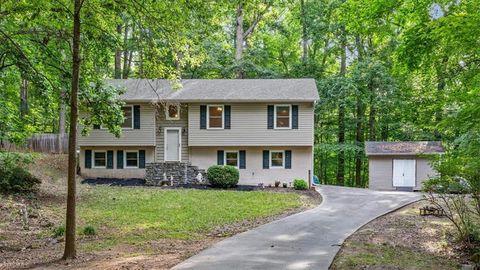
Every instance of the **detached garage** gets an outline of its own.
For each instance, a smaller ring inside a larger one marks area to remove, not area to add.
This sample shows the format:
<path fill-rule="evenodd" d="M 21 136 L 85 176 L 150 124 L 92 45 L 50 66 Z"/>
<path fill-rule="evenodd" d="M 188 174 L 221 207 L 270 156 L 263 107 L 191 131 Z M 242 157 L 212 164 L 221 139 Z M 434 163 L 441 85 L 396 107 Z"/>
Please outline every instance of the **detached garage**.
<path fill-rule="evenodd" d="M 369 162 L 369 188 L 377 190 L 398 190 L 407 191 L 420 190 L 422 186 L 423 181 L 437 174 L 433 168 L 429 164 L 428 156 L 442 154 L 444 151 L 441 142 L 433 141 L 420 141 L 416 142 L 366 142 L 366 152 Z"/>

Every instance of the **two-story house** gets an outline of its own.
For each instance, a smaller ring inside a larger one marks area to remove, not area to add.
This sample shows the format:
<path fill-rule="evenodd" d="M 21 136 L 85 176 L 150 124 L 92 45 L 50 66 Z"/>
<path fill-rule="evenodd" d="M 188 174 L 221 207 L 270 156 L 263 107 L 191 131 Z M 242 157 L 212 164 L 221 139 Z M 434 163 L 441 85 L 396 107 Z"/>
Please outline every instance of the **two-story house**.
<path fill-rule="evenodd" d="M 314 79 L 308 79 L 182 80 L 180 89 L 173 88 L 170 81 L 164 80 L 127 79 L 129 80 L 109 80 L 108 83 L 125 88 L 125 92 L 121 98 L 127 103 L 123 109 L 125 120 L 122 126 L 122 137 L 116 138 L 102 127 L 95 127 L 88 136 L 78 136 L 78 143 L 80 150 L 80 167 L 82 176 L 90 178 L 145 178 L 148 184 L 157 184 L 165 180 L 171 180 L 176 183 L 189 183 L 199 181 L 198 173 L 203 173 L 212 165 L 225 164 L 237 167 L 240 173 L 240 184 L 272 184 L 276 181 L 289 182 L 296 178 L 311 179 L 313 168 L 314 106 L 319 97 Z"/>

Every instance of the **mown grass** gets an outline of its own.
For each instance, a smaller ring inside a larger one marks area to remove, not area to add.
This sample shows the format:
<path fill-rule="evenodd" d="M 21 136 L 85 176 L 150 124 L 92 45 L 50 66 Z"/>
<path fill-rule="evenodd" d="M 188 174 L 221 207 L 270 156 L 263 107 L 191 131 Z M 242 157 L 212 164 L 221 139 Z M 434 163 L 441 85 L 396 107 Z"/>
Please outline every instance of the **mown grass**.
<path fill-rule="evenodd" d="M 299 194 L 293 193 L 249 192 L 214 190 L 164 190 L 153 188 L 129 188 L 96 186 L 87 192 L 79 204 L 79 219 L 82 224 L 90 224 L 97 228 L 97 235 L 101 240 L 84 247 L 89 250 L 93 249 L 98 250 L 119 244 L 139 244 L 147 241 L 161 238 L 180 239 L 202 239 L 206 234 L 217 226 L 279 214 L 288 209 L 296 208 L 302 205 Z"/>
<path fill-rule="evenodd" d="M 347 245 L 351 252 L 344 254 L 336 260 L 334 269 L 364 269 L 368 268 L 381 269 L 417 269 L 421 270 L 426 269 L 436 270 L 445 269 L 459 269 L 460 265 L 454 261 L 445 258 L 422 252 L 416 250 L 408 249 L 404 247 L 394 246 L 386 244 L 378 244 L 360 243 L 348 243 Z"/>

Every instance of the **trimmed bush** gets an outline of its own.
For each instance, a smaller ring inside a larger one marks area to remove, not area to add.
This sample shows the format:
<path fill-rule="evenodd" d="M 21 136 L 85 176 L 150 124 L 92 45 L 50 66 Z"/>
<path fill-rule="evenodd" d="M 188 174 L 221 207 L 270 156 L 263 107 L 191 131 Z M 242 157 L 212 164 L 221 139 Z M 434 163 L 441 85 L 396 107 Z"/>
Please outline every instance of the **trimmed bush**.
<path fill-rule="evenodd" d="M 229 188 L 234 187 L 238 184 L 239 178 L 239 173 L 238 169 L 232 166 L 224 165 L 215 165 L 208 168 L 207 173 L 208 180 L 212 186 L 222 188 Z"/>
<path fill-rule="evenodd" d="M 21 192 L 22 193 L 34 192 L 38 190 L 39 185 L 41 181 L 30 173 L 27 169 L 28 164 L 30 164 L 33 160 L 33 155 L 29 154 L 22 153 L 6 152 L 0 152 L 0 192 L 11 193 Z"/>
<path fill-rule="evenodd" d="M 83 230 L 83 234 L 86 235 L 90 236 L 92 235 L 96 235 L 96 231 L 95 227 L 91 225 L 86 225 L 88 226 L 85 226 Z"/>
<path fill-rule="evenodd" d="M 293 182 L 294 189 L 299 190 L 306 190 L 308 189 L 308 185 L 306 181 L 303 179 L 295 179 Z"/>

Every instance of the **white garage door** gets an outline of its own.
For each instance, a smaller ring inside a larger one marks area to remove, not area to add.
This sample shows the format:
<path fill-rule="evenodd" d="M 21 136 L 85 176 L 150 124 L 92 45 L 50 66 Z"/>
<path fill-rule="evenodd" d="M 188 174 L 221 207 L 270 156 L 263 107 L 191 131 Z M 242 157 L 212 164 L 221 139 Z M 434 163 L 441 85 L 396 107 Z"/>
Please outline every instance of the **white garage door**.
<path fill-rule="evenodd" d="M 393 160 L 393 187 L 415 187 L 416 165 L 416 160 L 411 160 L 402 159 L 398 160 Z"/>

